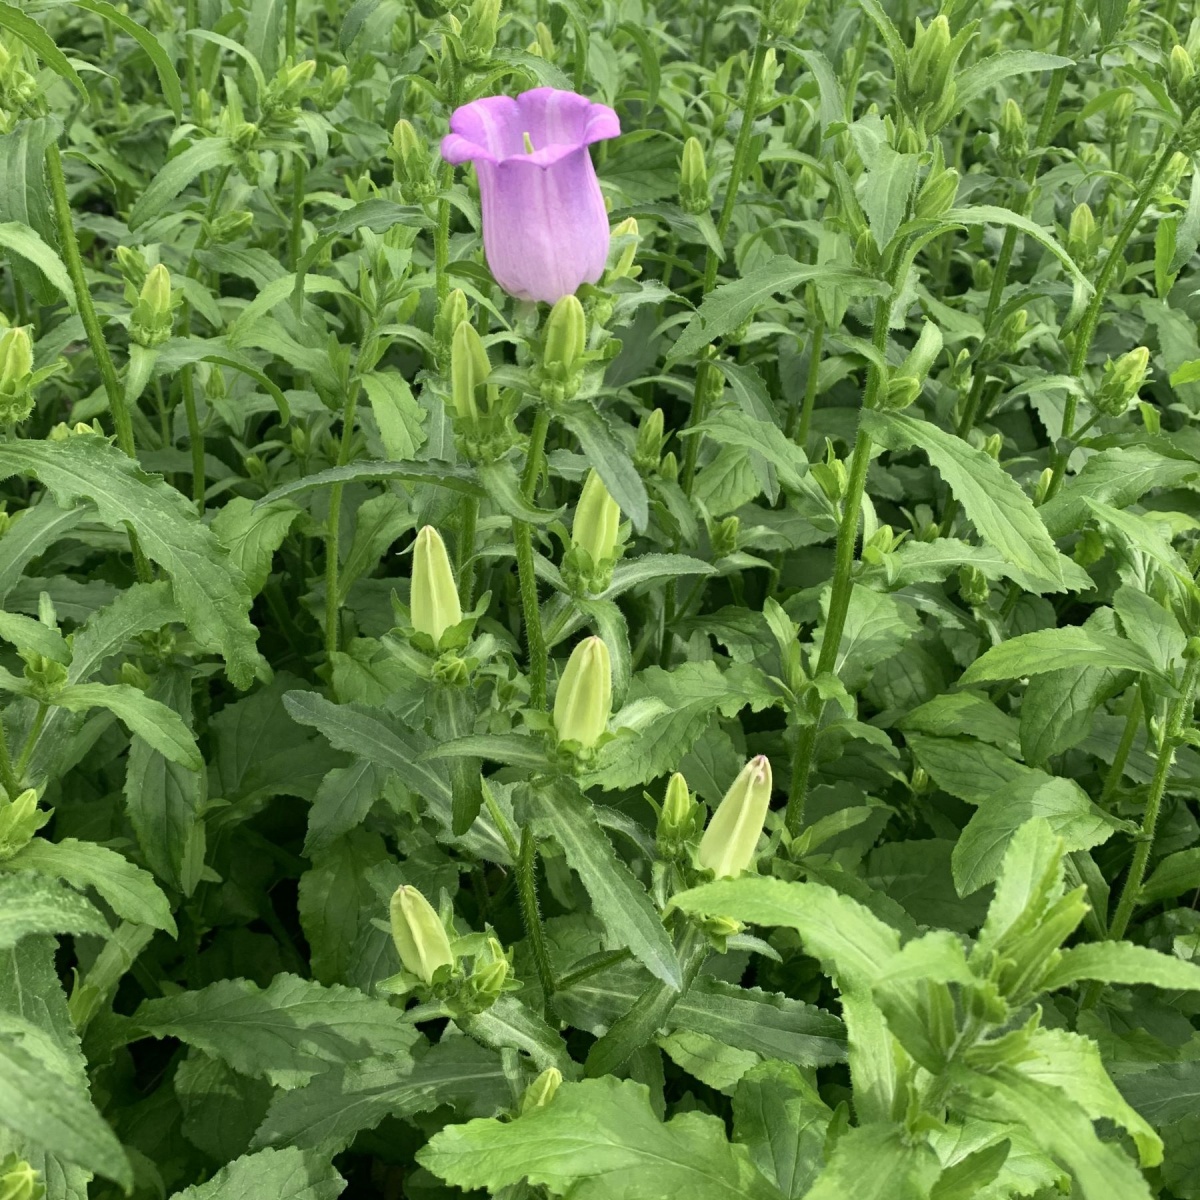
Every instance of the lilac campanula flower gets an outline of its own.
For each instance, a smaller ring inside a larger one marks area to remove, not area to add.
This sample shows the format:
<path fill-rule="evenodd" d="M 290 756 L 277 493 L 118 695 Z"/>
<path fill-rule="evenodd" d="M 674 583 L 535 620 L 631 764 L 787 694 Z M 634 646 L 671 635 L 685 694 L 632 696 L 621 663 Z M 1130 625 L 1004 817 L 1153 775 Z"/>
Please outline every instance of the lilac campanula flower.
<path fill-rule="evenodd" d="M 596 283 L 605 269 L 610 237 L 608 218 L 588 147 L 591 143 L 616 137 L 620 134 L 619 119 L 612 109 L 573 92 L 540 87 L 517 96 L 490 96 L 457 108 L 440 151 L 449 163 L 475 162 L 481 192 L 484 247 L 488 264 L 499 285 L 517 298 L 554 303 L 586 282 Z"/>

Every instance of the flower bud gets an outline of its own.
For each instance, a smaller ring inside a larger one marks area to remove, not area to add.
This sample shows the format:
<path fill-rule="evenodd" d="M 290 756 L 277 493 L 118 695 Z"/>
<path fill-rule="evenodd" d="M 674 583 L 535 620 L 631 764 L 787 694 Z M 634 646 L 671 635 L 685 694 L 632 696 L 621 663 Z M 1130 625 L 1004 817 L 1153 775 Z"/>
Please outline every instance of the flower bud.
<path fill-rule="evenodd" d="M 658 466 L 661 456 L 664 439 L 664 412 L 656 408 L 643 417 L 639 425 L 633 460 L 640 471 L 650 471 Z"/>
<path fill-rule="evenodd" d="M 656 840 L 660 852 L 666 857 L 671 857 L 696 835 L 702 824 L 702 806 L 693 799 L 683 775 L 677 771 L 669 779 L 657 823 Z"/>
<path fill-rule="evenodd" d="M 611 234 L 612 243 L 617 249 L 618 257 L 609 274 L 612 279 L 623 278 L 636 278 L 640 273 L 640 269 L 634 265 L 640 238 L 639 226 L 636 218 L 631 217 L 625 219 L 612 229 Z"/>
<path fill-rule="evenodd" d="M 933 321 L 926 321 L 917 342 L 889 381 L 884 405 L 890 411 L 899 411 L 915 401 L 931 367 L 942 349 L 943 339 L 939 328 Z"/>
<path fill-rule="evenodd" d="M 677 482 L 679 474 L 679 465 L 677 457 L 674 451 L 668 451 L 663 456 L 659 465 L 659 475 L 665 482 L 673 484 Z"/>
<path fill-rule="evenodd" d="M 1122 415 L 1137 398 L 1147 374 L 1150 352 L 1144 345 L 1124 354 L 1119 359 L 1106 362 L 1101 383 L 1091 399 L 1092 404 L 1107 416 L 1115 417 Z"/>
<path fill-rule="evenodd" d="M 28 1162 L 18 1159 L 15 1153 L 7 1156 L 0 1163 L 0 1200 L 36 1200 L 45 1195 L 45 1189 L 39 1181 L 40 1175 Z"/>
<path fill-rule="evenodd" d="M 986 576 L 976 567 L 968 565 L 959 568 L 958 574 L 959 584 L 959 593 L 964 602 L 973 608 L 979 608 L 986 604 L 990 595 L 990 586 Z"/>
<path fill-rule="evenodd" d="M 1028 152 L 1028 141 L 1025 116 L 1014 98 L 1010 97 L 1004 103 L 998 127 L 998 145 L 1000 157 L 1010 164 L 1018 164 Z"/>
<path fill-rule="evenodd" d="M 322 82 L 317 102 L 319 108 L 323 111 L 327 111 L 335 107 L 343 98 L 349 79 L 349 72 L 346 64 L 338 64 L 334 69 L 328 72 Z"/>
<path fill-rule="evenodd" d="M 391 898 L 389 913 L 392 937 L 404 969 L 416 976 L 427 985 L 433 982 L 435 974 L 443 967 L 452 967 L 455 961 L 445 929 L 436 911 L 420 891 L 410 885 L 400 885 Z"/>
<path fill-rule="evenodd" d="M 1172 98 L 1183 107 L 1190 107 L 1196 70 L 1192 57 L 1183 45 L 1176 45 L 1172 48 L 1168 61 L 1168 87 Z"/>
<path fill-rule="evenodd" d="M 985 453 L 994 460 L 998 461 L 1002 452 L 1004 441 L 1003 436 L 999 433 L 993 433 L 986 438 L 982 447 Z"/>
<path fill-rule="evenodd" d="M 454 331 L 451 352 L 451 390 L 454 407 L 459 418 L 465 422 L 472 423 L 477 420 L 479 389 L 485 386 L 485 382 L 491 371 L 491 364 L 479 334 L 469 321 L 463 319 Z"/>
<path fill-rule="evenodd" d="M 959 175 L 957 171 L 951 168 L 936 172 L 931 172 L 917 196 L 915 212 L 918 217 L 928 219 L 938 219 L 951 207 L 958 189 Z"/>
<path fill-rule="evenodd" d="M 203 130 L 211 130 L 213 114 L 211 96 L 207 89 L 201 87 L 196 94 L 192 117 L 196 125 Z"/>
<path fill-rule="evenodd" d="M 769 11 L 769 29 L 776 37 L 789 38 L 794 36 L 807 9 L 809 0 L 777 0 Z"/>
<path fill-rule="evenodd" d="M 491 1006 L 505 990 L 511 975 L 511 963 L 502 944 L 494 937 L 488 937 L 483 949 L 475 958 L 470 975 L 463 991 L 463 998 L 471 1012 L 482 1012 Z"/>
<path fill-rule="evenodd" d="M 711 533 L 712 550 L 714 557 L 720 559 L 734 553 L 738 547 L 738 539 L 740 531 L 740 518 L 736 515 L 729 515 L 716 524 Z"/>
<path fill-rule="evenodd" d="M 605 487 L 595 469 L 589 471 L 585 480 L 572 525 L 572 544 L 589 554 L 594 567 L 613 557 L 620 524 L 620 509 Z"/>
<path fill-rule="evenodd" d="M 552 404 L 561 403 L 572 398 L 578 391 L 582 381 L 581 370 L 587 335 L 587 323 L 582 304 L 573 293 L 562 297 L 553 306 L 547 319 L 543 337 L 543 350 L 541 368 L 541 393 L 544 400 Z"/>
<path fill-rule="evenodd" d="M 535 1109 L 545 1107 L 554 1097 L 563 1079 L 561 1072 L 556 1067 L 548 1067 L 526 1089 L 520 1101 L 519 1114 L 522 1115 Z"/>
<path fill-rule="evenodd" d="M 32 410 L 33 398 L 31 389 L 33 358 L 32 347 L 27 329 L 23 327 L 10 327 L 0 337 L 0 423 L 9 424 L 25 420 Z"/>
<path fill-rule="evenodd" d="M 1040 474 L 1034 490 L 1034 506 L 1041 506 L 1047 498 L 1054 473 L 1052 467 L 1046 467 Z"/>
<path fill-rule="evenodd" d="M 1158 186 L 1159 195 L 1173 196 L 1180 184 L 1191 168 L 1191 159 L 1185 154 L 1177 150 L 1172 156 L 1164 170 Z"/>
<path fill-rule="evenodd" d="M 251 211 L 243 211 L 227 213 L 217 217 L 206 225 L 209 239 L 213 244 L 225 244 L 233 241 L 247 233 L 254 224 L 255 216 Z"/>
<path fill-rule="evenodd" d="M 130 334 L 137 343 L 145 347 L 154 347 L 170 338 L 173 324 L 171 278 L 167 267 L 160 263 L 151 268 L 147 274 L 131 316 Z"/>
<path fill-rule="evenodd" d="M 1099 232 L 1092 211 L 1087 203 L 1081 203 L 1073 211 L 1069 222 L 1066 248 L 1070 256 L 1081 268 L 1085 269 L 1092 264 L 1099 245 Z"/>
<path fill-rule="evenodd" d="M 451 290 L 435 315 L 433 329 L 436 356 L 439 363 L 443 363 L 449 356 L 454 335 L 461 323 L 468 320 L 470 315 L 467 299 L 463 290 L 455 288 Z"/>
<path fill-rule="evenodd" d="M 259 126 L 252 122 L 241 121 L 234 124 L 230 130 L 229 135 L 234 149 L 240 153 L 244 153 L 253 149 L 260 140 L 261 132 Z"/>
<path fill-rule="evenodd" d="M 1008 315 L 1002 324 L 996 339 L 997 354 L 1001 357 L 1007 357 L 1015 352 L 1028 327 L 1028 311 L 1022 308 Z"/>
<path fill-rule="evenodd" d="M 394 177 L 404 199 L 412 203 L 424 203 L 430 201 L 436 193 L 436 186 L 430 167 L 430 153 L 427 145 L 409 121 L 401 118 L 394 127 L 391 140 L 391 154 L 394 170 Z"/>
<path fill-rule="evenodd" d="M 764 825 L 772 791 L 772 775 L 770 763 L 765 755 L 759 755 L 747 763 L 726 793 L 708 824 L 699 846 L 696 860 L 699 867 L 713 871 L 717 878 L 736 877 L 751 866 Z"/>
<path fill-rule="evenodd" d="M 585 750 L 593 748 L 605 732 L 611 709 L 611 666 L 608 648 L 599 637 L 592 636 L 581 641 L 572 652 L 558 687 L 553 712 L 553 723 L 560 741 L 574 743 Z"/>
<path fill-rule="evenodd" d="M 711 202 L 704 151 L 698 139 L 690 136 L 685 142 L 681 159 L 679 192 L 681 206 L 685 212 L 692 214 L 706 213 L 710 210 Z"/>
<path fill-rule="evenodd" d="M 0 800 L 0 862 L 10 858 L 26 846 L 36 833 L 49 819 L 49 815 L 38 810 L 38 798 L 35 790 L 27 789 L 11 800 Z"/>
<path fill-rule="evenodd" d="M 501 0 L 474 0 L 462 29 L 462 40 L 472 60 L 477 62 L 488 58 L 495 47 L 501 6 Z"/>
<path fill-rule="evenodd" d="M 908 56 L 906 79 L 907 89 L 911 98 L 917 102 L 923 101 L 942 71 L 942 61 L 950 47 L 952 39 L 948 19 L 943 15 L 938 15 L 925 29 L 917 17 L 912 47 Z"/>
<path fill-rule="evenodd" d="M 436 529 L 427 525 L 418 532 L 414 548 L 410 601 L 411 619 L 414 629 L 430 637 L 437 646 L 446 630 L 462 622 L 462 613 L 457 589 L 444 542 Z"/>
<path fill-rule="evenodd" d="M 1123 137 L 1126 133 L 1135 108 L 1134 96 L 1131 92 L 1126 91 L 1121 93 L 1109 108 L 1107 114 L 1107 126 L 1111 135 L 1117 137 Z"/>

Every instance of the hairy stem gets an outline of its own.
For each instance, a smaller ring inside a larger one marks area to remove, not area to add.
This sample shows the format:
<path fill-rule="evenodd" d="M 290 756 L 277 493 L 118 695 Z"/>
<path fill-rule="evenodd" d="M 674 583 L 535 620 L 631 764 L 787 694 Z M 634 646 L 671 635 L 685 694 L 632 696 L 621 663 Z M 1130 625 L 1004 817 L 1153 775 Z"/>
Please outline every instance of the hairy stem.
<path fill-rule="evenodd" d="M 551 999 L 556 989 L 552 967 L 542 925 L 536 885 L 536 840 L 530 826 L 526 825 L 522 830 L 520 847 L 516 868 L 519 903 L 525 928 L 533 954 L 536 970 L 543 995 L 544 1006 L 547 1019 L 552 1018 Z"/>
<path fill-rule="evenodd" d="M 544 631 L 541 624 L 536 575 L 534 567 L 533 529 L 530 523 L 513 519 L 513 534 L 516 547 L 521 596 L 529 660 L 530 702 L 532 709 L 542 709 L 546 706 L 548 658 Z M 539 408 L 535 417 L 521 489 L 526 499 L 532 500 L 540 472 L 550 417 L 548 409 Z"/>
<path fill-rule="evenodd" d="M 330 657 L 338 650 L 340 615 L 339 589 L 340 515 L 344 484 L 336 483 L 331 486 L 326 541 L 325 583 L 326 587 L 325 621 L 326 651 Z M 348 383 L 342 416 L 342 428 L 337 465 L 344 466 L 349 460 L 353 440 L 359 383 L 357 379 Z"/>

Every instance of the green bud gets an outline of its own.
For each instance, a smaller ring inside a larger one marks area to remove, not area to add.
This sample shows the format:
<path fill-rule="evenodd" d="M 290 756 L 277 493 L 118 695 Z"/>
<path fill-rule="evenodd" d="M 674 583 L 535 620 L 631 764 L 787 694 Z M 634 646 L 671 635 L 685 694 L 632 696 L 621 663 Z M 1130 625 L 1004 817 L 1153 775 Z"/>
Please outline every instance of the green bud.
<path fill-rule="evenodd" d="M 966 603 L 973 608 L 980 608 L 986 604 L 990 596 L 990 585 L 985 575 L 976 567 L 968 565 L 960 568 L 958 572 L 959 584 L 959 594 Z"/>
<path fill-rule="evenodd" d="M 939 172 L 931 172 L 917 196 L 915 211 L 918 218 L 933 219 L 939 218 L 951 207 L 958 189 L 959 175 L 955 169 L 946 169 Z"/>
<path fill-rule="evenodd" d="M 10 858 L 26 846 L 36 833 L 49 819 L 49 815 L 38 810 L 38 798 L 35 790 L 27 789 L 10 801 L 0 800 L 0 862 Z"/>
<path fill-rule="evenodd" d="M 939 328 L 933 321 L 926 321 L 917 342 L 889 381 L 884 405 L 888 410 L 897 411 L 913 403 L 919 395 L 924 381 L 943 346 L 943 338 Z"/>
<path fill-rule="evenodd" d="M 542 1072 L 529 1086 L 522 1096 L 518 1113 L 522 1115 L 535 1109 L 544 1107 L 552 1101 L 563 1079 L 561 1072 L 556 1067 L 549 1067 Z"/>
<path fill-rule="evenodd" d="M 334 108 L 343 98 L 349 79 L 349 72 L 346 64 L 338 64 L 334 69 L 328 72 L 322 82 L 317 102 L 319 108 L 324 111 Z"/>
<path fill-rule="evenodd" d="M 496 43 L 501 4 L 501 0 L 474 0 L 463 26 L 462 40 L 474 62 L 486 59 L 491 55 Z"/>
<path fill-rule="evenodd" d="M 681 161 L 679 191 L 681 207 L 690 214 L 706 213 L 710 210 L 711 202 L 704 151 L 698 138 L 690 137 L 685 141 Z"/>
<path fill-rule="evenodd" d="M 625 219 L 612 229 L 611 238 L 618 255 L 616 263 L 610 270 L 611 279 L 624 278 L 636 278 L 641 269 L 634 265 L 639 243 L 640 233 L 636 218 L 631 217 Z"/>
<path fill-rule="evenodd" d="M 491 371 L 491 364 L 481 338 L 474 326 L 468 320 L 462 320 L 454 331 L 451 352 L 451 390 L 454 407 L 459 418 L 465 422 L 472 423 L 477 420 L 479 389 L 486 386 L 486 380 Z"/>
<path fill-rule="evenodd" d="M 768 27 L 775 36 L 786 38 L 792 38 L 797 31 L 808 6 L 809 0 L 778 0 L 769 8 Z"/>
<path fill-rule="evenodd" d="M 117 247 L 115 253 L 118 269 L 125 280 L 133 284 L 135 288 L 140 288 L 146 277 L 148 267 L 141 252 L 136 248 L 121 245 Z"/>
<path fill-rule="evenodd" d="M 759 838 L 763 829 L 772 791 L 772 775 L 770 763 L 765 755 L 759 755 L 747 763 L 724 796 L 703 835 L 697 853 L 697 866 L 713 871 L 717 878 L 732 878 L 741 874 L 753 863 Z"/>
<path fill-rule="evenodd" d="M 998 354 L 1003 357 L 1013 354 L 1017 349 L 1027 330 L 1028 324 L 1028 313 L 1026 309 L 1019 309 L 1007 316 L 1002 325 L 996 340 Z"/>
<path fill-rule="evenodd" d="M 436 529 L 427 525 L 418 532 L 414 548 L 410 601 L 411 618 L 414 629 L 430 637 L 435 645 L 439 644 L 445 631 L 463 621 L 458 592 L 444 542 Z"/>
<path fill-rule="evenodd" d="M 25 420 L 33 409 L 33 397 L 31 389 L 33 358 L 32 345 L 26 327 L 9 327 L 0 337 L 0 423 L 8 424 Z"/>
<path fill-rule="evenodd" d="M 469 320 L 470 314 L 467 299 L 462 289 L 451 289 L 434 318 L 433 331 L 436 357 L 439 363 L 444 363 L 450 355 L 453 338 L 460 324 Z"/>
<path fill-rule="evenodd" d="M 231 242 L 244 235 L 252 228 L 255 220 L 254 213 L 247 211 L 225 213 L 207 224 L 209 240 L 217 245 Z"/>
<path fill-rule="evenodd" d="M 713 554 L 715 558 L 723 558 L 735 552 L 738 547 L 738 539 L 740 531 L 740 518 L 734 514 L 724 518 L 713 528 L 711 536 Z"/>
<path fill-rule="evenodd" d="M 0 1162 L 0 1200 L 38 1200 L 45 1195 L 45 1190 L 40 1181 L 40 1174 L 28 1162 L 18 1159 L 15 1153 L 7 1156 Z"/>
<path fill-rule="evenodd" d="M 1192 57 L 1184 46 L 1177 45 L 1172 48 L 1168 61 L 1168 88 L 1173 99 L 1183 107 L 1189 107 L 1192 96 L 1193 86 L 1196 70 Z"/>
<path fill-rule="evenodd" d="M 607 490 L 595 470 L 590 470 L 585 480 L 572 525 L 572 543 L 589 554 L 594 567 L 613 557 L 620 524 L 620 509 Z"/>
<path fill-rule="evenodd" d="M 1047 466 L 1040 474 L 1034 490 L 1034 502 L 1037 507 L 1044 503 L 1049 493 L 1049 488 L 1053 478 L 1053 469 Z"/>
<path fill-rule="evenodd" d="M 213 113 L 211 96 L 207 89 L 201 87 L 197 92 L 193 109 L 193 120 L 198 127 L 205 130 L 210 130 L 212 126 Z"/>
<path fill-rule="evenodd" d="M 669 856 L 693 837 L 700 827 L 702 809 L 690 794 L 685 778 L 677 771 L 669 779 L 657 823 L 656 840 L 660 851 Z"/>
<path fill-rule="evenodd" d="M 1088 204 L 1082 202 L 1073 211 L 1069 222 L 1066 248 L 1069 254 L 1080 267 L 1085 268 L 1092 263 L 1099 245 L 1099 233 L 1092 210 Z"/>
<path fill-rule="evenodd" d="M 403 966 L 410 973 L 428 986 L 442 967 L 453 967 L 455 961 L 444 926 L 437 913 L 422 893 L 414 887 L 401 884 L 391 898 L 389 913 L 392 937 Z"/>
<path fill-rule="evenodd" d="M 237 152 L 244 153 L 253 149 L 260 139 L 260 129 L 255 123 L 242 121 L 234 124 L 230 131 L 229 135 L 234 148 Z"/>
<path fill-rule="evenodd" d="M 170 338 L 173 325 L 171 278 L 167 267 L 160 263 L 151 268 L 147 274 L 131 316 L 130 333 L 133 339 L 142 346 L 151 347 L 158 345 Z"/>
<path fill-rule="evenodd" d="M 985 453 L 994 460 L 998 461 L 1003 449 L 1003 436 L 998 433 L 993 433 L 986 438 L 983 447 Z"/>
<path fill-rule="evenodd" d="M 1028 152 L 1028 140 L 1024 113 L 1015 100 L 1010 96 L 1003 106 L 998 128 L 998 147 L 1001 158 L 1014 165 L 1020 162 Z"/>
<path fill-rule="evenodd" d="M 464 996 L 470 1009 L 475 1012 L 480 1012 L 491 1006 L 505 990 L 511 975 L 511 963 L 501 943 L 494 937 L 488 937 L 483 950 L 475 958 L 470 976 L 466 982 Z"/>
<path fill-rule="evenodd" d="M 553 723 L 560 741 L 576 743 L 583 749 L 594 748 L 606 730 L 611 708 L 611 666 L 608 648 L 600 638 L 594 636 L 585 639 L 576 646 L 569 659 L 558 687 L 553 712 Z"/>
<path fill-rule="evenodd" d="M 666 483 L 676 483 L 679 475 L 679 465 L 677 457 L 673 451 L 668 451 L 663 456 L 659 465 L 659 475 Z"/>
<path fill-rule="evenodd" d="M 1104 366 L 1102 382 L 1091 398 L 1092 404 L 1107 416 L 1114 417 L 1122 415 L 1136 400 L 1145 380 L 1149 364 L 1150 351 L 1145 347 L 1138 347 L 1114 361 L 1110 359 Z"/>
<path fill-rule="evenodd" d="M 1191 159 L 1185 154 L 1177 150 L 1168 162 L 1158 186 L 1158 191 L 1160 195 L 1172 196 L 1191 168 Z"/>
<path fill-rule="evenodd" d="M 642 418 L 638 431 L 634 454 L 634 462 L 640 471 L 649 471 L 658 466 L 661 456 L 664 439 L 664 412 L 656 408 Z"/>
<path fill-rule="evenodd" d="M 426 203 L 434 199 L 437 189 L 431 168 L 429 147 L 408 120 L 400 119 L 394 127 L 391 140 L 391 156 L 393 163 L 395 181 L 404 199 L 413 203 Z"/>
<path fill-rule="evenodd" d="M 931 84 L 940 73 L 943 57 L 949 49 L 952 39 L 947 16 L 939 15 L 925 29 L 918 17 L 916 21 L 913 44 L 908 56 L 906 77 L 907 89 L 911 98 L 918 102 L 924 100 Z"/>
<path fill-rule="evenodd" d="M 551 31 L 543 22 L 539 21 L 535 28 L 535 41 L 528 47 L 528 51 L 550 62 L 555 60 L 557 52 Z"/>
<path fill-rule="evenodd" d="M 586 347 L 587 325 L 582 304 L 573 293 L 559 299 L 552 308 L 545 325 L 542 368 L 550 374 L 568 375 L 576 369 Z"/>

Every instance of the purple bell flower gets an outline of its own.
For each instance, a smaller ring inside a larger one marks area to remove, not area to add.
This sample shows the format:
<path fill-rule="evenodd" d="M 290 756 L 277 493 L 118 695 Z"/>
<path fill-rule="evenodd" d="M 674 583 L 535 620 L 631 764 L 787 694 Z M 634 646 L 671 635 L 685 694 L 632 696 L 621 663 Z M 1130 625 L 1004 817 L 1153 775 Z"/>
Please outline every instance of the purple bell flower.
<path fill-rule="evenodd" d="M 609 222 L 588 145 L 620 135 L 619 119 L 612 109 L 573 92 L 540 87 L 514 97 L 496 96 L 474 101 L 455 110 L 440 150 L 444 159 L 453 164 L 475 162 L 482 201 L 483 240 L 488 265 L 501 288 L 520 299 L 552 303 L 575 292 L 582 283 L 597 283 L 605 269 L 610 237 Z"/>

